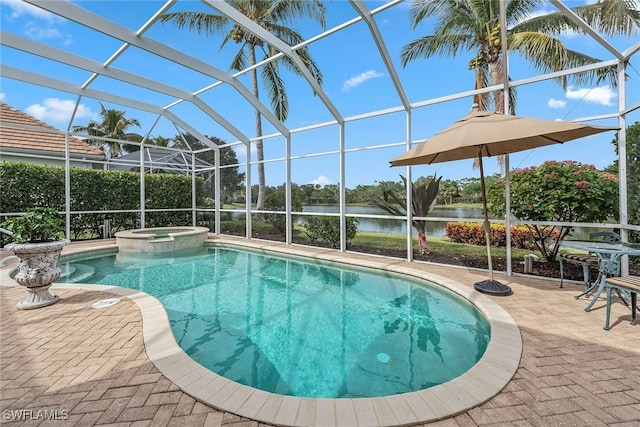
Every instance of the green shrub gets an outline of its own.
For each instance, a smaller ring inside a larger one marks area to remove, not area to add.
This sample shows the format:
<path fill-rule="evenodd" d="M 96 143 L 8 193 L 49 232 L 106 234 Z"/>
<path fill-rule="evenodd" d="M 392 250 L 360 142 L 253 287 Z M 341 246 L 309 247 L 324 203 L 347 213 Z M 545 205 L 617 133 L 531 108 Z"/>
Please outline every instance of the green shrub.
<path fill-rule="evenodd" d="M 340 218 L 333 216 L 309 216 L 304 219 L 305 232 L 312 243 L 319 239 L 324 241 L 329 244 L 332 248 L 338 248 L 340 244 Z M 348 244 L 356 235 L 359 222 L 357 218 L 348 217 L 346 220 L 346 239 Z"/>
<path fill-rule="evenodd" d="M 266 196 L 264 206 L 265 210 L 276 211 L 286 211 L 286 200 L 285 191 L 281 190 L 277 190 L 270 193 Z M 263 214 L 264 221 L 271 225 L 283 236 L 286 232 L 286 216 L 284 213 L 280 214 L 273 213 L 271 214 Z M 291 194 L 291 209 L 293 212 L 302 210 L 302 204 L 299 198 L 295 194 Z"/>
<path fill-rule="evenodd" d="M 226 234 L 240 235 L 244 235 L 245 230 L 246 228 L 246 224 L 245 219 L 233 219 L 231 220 L 225 220 L 221 221 L 221 233 Z"/>
<path fill-rule="evenodd" d="M 51 241 L 64 238 L 65 224 L 64 217 L 55 209 L 38 207 L 29 209 L 25 214 L 18 217 L 12 217 L 7 219 L 0 225 L 5 229 L 12 233 L 11 239 L 17 243 Z"/>
<path fill-rule="evenodd" d="M 244 218 L 242 219 L 225 220 L 221 221 L 221 233 L 224 234 L 240 235 L 244 236 L 246 229 L 246 222 Z M 277 230 L 270 224 L 264 221 L 254 220 L 252 223 L 252 231 L 254 235 L 263 235 L 263 236 L 276 234 Z"/>

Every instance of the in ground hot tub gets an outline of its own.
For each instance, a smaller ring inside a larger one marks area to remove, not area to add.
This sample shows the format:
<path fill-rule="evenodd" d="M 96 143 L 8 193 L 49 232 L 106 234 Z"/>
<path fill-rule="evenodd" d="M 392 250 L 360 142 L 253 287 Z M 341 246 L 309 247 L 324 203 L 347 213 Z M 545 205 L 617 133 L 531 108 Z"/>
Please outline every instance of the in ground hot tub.
<path fill-rule="evenodd" d="M 210 230 L 205 227 L 180 226 L 178 227 L 164 227 L 139 229 L 120 231 L 115 234 L 116 239 L 116 243 L 120 252 L 161 252 L 192 248 L 201 246 L 206 239 Z"/>

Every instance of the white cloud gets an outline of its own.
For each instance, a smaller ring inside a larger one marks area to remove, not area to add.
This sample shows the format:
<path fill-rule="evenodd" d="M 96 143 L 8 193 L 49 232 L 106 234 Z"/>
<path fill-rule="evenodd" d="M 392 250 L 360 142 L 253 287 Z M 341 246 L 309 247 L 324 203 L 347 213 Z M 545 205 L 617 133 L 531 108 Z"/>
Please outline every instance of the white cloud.
<path fill-rule="evenodd" d="M 47 98 L 40 104 L 35 104 L 31 105 L 25 109 L 26 113 L 44 122 L 60 124 L 67 124 L 73 112 L 75 105 L 75 101 L 71 100 L 64 100 L 57 98 Z M 80 104 L 76 112 L 75 119 L 97 119 L 97 114 L 92 112 L 90 108 L 83 104 Z"/>
<path fill-rule="evenodd" d="M 0 101 L 3 101 L 4 102 L 6 98 L 6 94 L 4 93 L 0 93 Z"/>
<path fill-rule="evenodd" d="M 7 15 L 12 19 L 16 19 L 25 15 L 40 19 L 43 19 L 50 22 L 61 21 L 62 18 L 40 8 L 27 3 L 25 3 L 20 0 L 0 0 L 0 5 L 11 10 L 10 14 Z"/>
<path fill-rule="evenodd" d="M 37 40 L 41 40 L 58 39 L 62 40 L 63 46 L 68 46 L 73 43 L 73 39 L 71 34 L 63 32 L 56 28 L 52 26 L 41 26 L 34 22 L 28 22 L 24 27 L 24 31 L 26 36 L 32 39 Z"/>
<path fill-rule="evenodd" d="M 618 95 L 609 87 L 602 86 L 590 89 L 585 88 L 579 89 L 575 89 L 570 86 L 565 94 L 566 98 L 571 99 L 583 100 L 588 103 L 593 103 L 611 107 L 613 104 L 612 99 Z"/>
<path fill-rule="evenodd" d="M 552 98 L 548 100 L 547 104 L 550 108 L 559 109 L 563 108 L 565 107 L 567 102 L 563 100 L 559 100 L 554 98 Z"/>
<path fill-rule="evenodd" d="M 233 148 L 236 153 L 237 158 L 240 160 L 240 159 L 245 160 L 246 158 L 246 148 L 244 144 L 239 145 L 233 147 Z M 250 147 L 250 149 L 251 157 L 255 157 L 257 154 L 257 147 L 256 142 L 251 142 Z"/>
<path fill-rule="evenodd" d="M 328 178 L 322 175 L 319 175 L 317 178 L 311 181 L 310 180 L 310 184 L 325 186 L 326 185 L 332 184 L 332 181 Z"/>
<path fill-rule="evenodd" d="M 374 70 L 370 70 L 360 74 L 356 76 L 352 77 L 345 81 L 342 87 L 342 91 L 346 92 L 370 79 L 375 78 L 381 77 L 385 75 Z"/>
<path fill-rule="evenodd" d="M 20 0 L 0 0 L 0 5 L 5 16 L 14 21 L 20 20 L 24 21 L 24 34 L 28 37 L 35 40 L 60 39 L 65 46 L 72 44 L 72 38 L 70 34 L 62 31 L 55 26 L 65 23 L 66 19 L 60 17 L 28 3 L 25 3 Z"/>
<path fill-rule="evenodd" d="M 26 36 L 30 38 L 35 40 L 58 39 L 68 38 L 71 36 L 65 36 L 61 31 L 56 28 L 52 27 L 44 27 L 39 25 L 34 22 L 30 22 L 25 25 L 25 32 Z"/>

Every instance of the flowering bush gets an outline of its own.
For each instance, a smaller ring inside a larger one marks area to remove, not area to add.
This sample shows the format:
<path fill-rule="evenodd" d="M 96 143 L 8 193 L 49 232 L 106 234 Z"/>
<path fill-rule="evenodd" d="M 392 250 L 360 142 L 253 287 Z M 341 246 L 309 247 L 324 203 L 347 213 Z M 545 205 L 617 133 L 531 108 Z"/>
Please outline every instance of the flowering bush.
<path fill-rule="evenodd" d="M 574 161 L 547 161 L 540 166 L 521 169 L 513 172 L 510 179 L 511 197 L 511 213 L 521 220 L 527 221 L 572 222 L 600 223 L 618 215 L 618 178 L 613 174 L 597 170 L 595 166 Z M 527 225 L 535 236 L 535 244 L 547 260 L 551 261 L 555 260 L 559 247 L 559 242 L 571 233 L 572 227 L 560 226 L 558 234 L 554 239 L 554 226 Z M 488 189 L 488 199 L 493 214 L 500 216 L 505 216 L 505 180 L 500 180 Z"/>
<path fill-rule="evenodd" d="M 482 246 L 486 245 L 483 224 L 480 222 L 448 222 L 445 228 L 445 234 L 452 242 L 478 245 Z M 523 225 L 511 226 L 511 239 L 512 247 L 519 249 L 535 250 L 537 248 L 535 244 L 535 236 L 527 226 Z M 506 226 L 503 224 L 490 224 L 490 235 L 492 245 L 498 247 L 506 247 Z M 557 238 L 559 234 L 557 230 L 552 237 Z"/>

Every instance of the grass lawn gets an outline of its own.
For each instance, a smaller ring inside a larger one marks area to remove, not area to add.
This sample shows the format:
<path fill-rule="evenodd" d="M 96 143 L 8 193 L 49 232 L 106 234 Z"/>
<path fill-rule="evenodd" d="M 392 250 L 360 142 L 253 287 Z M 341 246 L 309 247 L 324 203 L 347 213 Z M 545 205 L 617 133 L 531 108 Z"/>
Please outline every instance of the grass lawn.
<path fill-rule="evenodd" d="M 482 246 L 463 244 L 450 242 L 446 238 L 438 237 L 427 237 L 427 247 L 430 252 L 440 254 L 444 256 L 486 256 L 486 246 Z M 396 250 L 406 250 L 406 236 L 402 235 L 367 232 L 358 232 L 355 237 L 350 243 L 355 246 L 377 248 L 384 248 Z M 506 258 L 506 248 L 491 247 L 492 256 L 496 258 Z M 512 258 L 522 257 L 532 252 L 527 250 L 512 249 Z M 413 237 L 414 248 L 418 247 L 417 237 Z"/>

